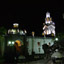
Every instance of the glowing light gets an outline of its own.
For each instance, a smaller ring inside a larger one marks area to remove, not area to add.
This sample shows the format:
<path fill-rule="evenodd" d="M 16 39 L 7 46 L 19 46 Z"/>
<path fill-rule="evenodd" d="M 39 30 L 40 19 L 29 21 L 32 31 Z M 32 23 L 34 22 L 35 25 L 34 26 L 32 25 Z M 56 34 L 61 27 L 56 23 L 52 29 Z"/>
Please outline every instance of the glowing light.
<path fill-rule="evenodd" d="M 48 11 L 46 14 L 46 18 L 50 17 L 50 13 Z"/>
<path fill-rule="evenodd" d="M 55 38 L 56 41 L 58 41 L 58 38 Z"/>
<path fill-rule="evenodd" d="M 12 41 L 12 44 L 14 44 L 14 41 Z"/>
<path fill-rule="evenodd" d="M 19 26 L 19 24 L 18 23 L 14 23 L 13 26 L 14 28 L 15 26 L 15 28 Z"/>
<path fill-rule="evenodd" d="M 9 41 L 8 44 L 11 44 L 11 41 Z"/>
<path fill-rule="evenodd" d="M 8 35 L 10 33 L 16 34 L 16 30 L 14 29 L 9 29 L 8 31 Z"/>
<path fill-rule="evenodd" d="M 24 29 L 25 35 L 27 33 L 26 29 L 25 31 Z"/>
<path fill-rule="evenodd" d="M 22 33 L 23 35 L 23 31 L 21 31 Z"/>
<path fill-rule="evenodd" d="M 17 33 L 16 32 L 16 30 L 12 29 L 13 34 Z"/>

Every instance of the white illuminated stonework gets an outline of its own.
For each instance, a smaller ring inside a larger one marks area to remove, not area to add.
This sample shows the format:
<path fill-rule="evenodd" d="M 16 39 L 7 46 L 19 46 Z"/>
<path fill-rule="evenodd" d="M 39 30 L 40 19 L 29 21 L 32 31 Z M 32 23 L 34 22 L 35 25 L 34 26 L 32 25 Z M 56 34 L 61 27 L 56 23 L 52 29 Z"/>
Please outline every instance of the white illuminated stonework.
<path fill-rule="evenodd" d="M 15 28 L 16 28 L 20 25 L 18 23 L 14 23 L 13 26 Z"/>
<path fill-rule="evenodd" d="M 45 30 L 43 31 L 43 35 L 50 35 L 51 34 L 53 36 L 55 36 L 55 23 L 52 21 L 52 18 L 50 17 L 50 13 L 48 12 L 46 13 L 45 23 L 44 23 L 43 30 Z M 53 35 L 52 34 L 53 34 Z"/>
<path fill-rule="evenodd" d="M 46 18 L 50 17 L 50 13 L 48 11 L 46 14 Z"/>

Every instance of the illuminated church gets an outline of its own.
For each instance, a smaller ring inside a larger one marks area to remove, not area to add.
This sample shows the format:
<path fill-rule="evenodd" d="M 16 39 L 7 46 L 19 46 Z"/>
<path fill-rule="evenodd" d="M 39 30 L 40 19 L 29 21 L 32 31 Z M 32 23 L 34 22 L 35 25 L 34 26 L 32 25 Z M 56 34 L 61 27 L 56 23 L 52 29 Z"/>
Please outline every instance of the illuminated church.
<path fill-rule="evenodd" d="M 24 48 L 22 48 L 23 52 L 25 48 L 29 54 L 30 55 L 32 55 L 32 51 L 33 52 L 36 54 L 44 54 L 44 50 L 42 49 L 42 45 L 45 44 L 49 44 L 50 43 L 52 47 L 53 43 L 54 45 L 55 37 L 48 37 L 44 38 L 43 36 L 37 36 L 33 35 L 36 33 L 32 32 L 32 36 L 25 35 L 27 34 L 27 31 L 26 30 L 22 31 L 24 30 L 19 30 L 18 26 L 20 25 L 18 23 L 14 23 L 13 26 L 14 28 L 13 29 L 9 29 L 8 32 L 7 36 L 6 34 L 2 43 L 3 44 L 2 47 L 2 56 L 5 52 L 8 53 L 4 50 L 7 50 L 7 48 L 9 52 L 9 48 L 7 47 L 11 47 L 12 48 L 13 47 L 15 42 L 19 42 L 17 43 L 21 45 L 18 45 Z M 50 35 L 51 33 L 51 36 L 55 36 L 55 23 L 53 22 L 51 16 L 50 18 L 50 14 L 48 11 L 46 14 L 45 23 L 43 23 L 44 27 L 43 25 L 43 35 Z M 5 40 L 5 41 L 4 42 L 4 40 Z M 20 42 L 22 43 L 19 43 Z M 5 45 L 5 43 L 6 43 L 6 44 Z M 25 52 L 26 52 L 26 51 L 25 50 Z"/>
<path fill-rule="evenodd" d="M 53 22 L 51 16 L 50 18 L 50 13 L 48 11 L 46 14 L 45 23 L 43 23 L 44 27 L 43 25 L 43 35 L 47 37 L 45 38 L 42 36 L 36 36 L 34 32 L 32 32 L 32 36 L 31 36 L 26 35 L 27 33 L 27 31 L 26 30 L 22 31 L 24 30 L 19 30 L 17 27 L 18 27 L 18 24 L 15 23 L 13 24 L 14 28 L 16 28 L 18 29 L 13 29 L 11 30 L 12 29 L 8 30 L 8 34 L 14 34 L 20 35 L 21 39 L 23 35 L 24 36 L 25 34 L 26 36 L 26 39 L 29 45 L 28 44 L 28 49 L 29 55 L 31 55 L 33 50 L 35 53 L 36 54 L 43 54 L 44 52 L 43 48 L 42 50 L 42 45 L 45 44 L 49 44 L 50 42 L 51 46 L 53 45 L 55 40 L 54 41 L 55 31 L 55 23 Z M 13 41 L 20 40 L 23 42 L 19 37 L 18 37 Z M 53 37 L 48 37 L 45 35 L 51 35 Z M 11 35 L 13 36 L 15 35 Z M 17 38 L 18 38 L 18 39 L 17 40 Z M 23 43 L 23 44 L 24 44 L 25 43 Z"/>

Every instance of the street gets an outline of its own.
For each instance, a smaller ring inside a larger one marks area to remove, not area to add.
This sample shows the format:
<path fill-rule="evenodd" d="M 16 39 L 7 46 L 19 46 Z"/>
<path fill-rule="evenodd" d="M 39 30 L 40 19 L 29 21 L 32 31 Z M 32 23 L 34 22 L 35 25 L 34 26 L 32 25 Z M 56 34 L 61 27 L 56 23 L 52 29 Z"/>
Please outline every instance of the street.
<path fill-rule="evenodd" d="M 49 61 L 45 60 L 41 59 L 43 60 L 31 61 L 31 62 L 19 63 L 16 64 L 53 64 L 53 63 L 50 59 Z"/>

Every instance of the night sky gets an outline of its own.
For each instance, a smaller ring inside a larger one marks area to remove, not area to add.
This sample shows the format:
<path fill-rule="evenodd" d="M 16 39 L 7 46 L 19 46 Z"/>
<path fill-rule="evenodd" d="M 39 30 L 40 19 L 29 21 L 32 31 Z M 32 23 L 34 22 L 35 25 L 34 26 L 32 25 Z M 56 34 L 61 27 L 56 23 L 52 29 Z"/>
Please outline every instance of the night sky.
<path fill-rule="evenodd" d="M 25 29 L 29 32 L 27 33 L 31 33 L 33 31 L 37 32 L 35 33 L 39 35 L 41 34 L 43 30 L 42 29 L 44 21 L 45 23 L 46 12 L 50 12 L 52 19 L 55 23 L 56 27 L 56 31 L 57 33 L 60 32 L 64 32 L 64 21 L 62 15 L 64 12 L 64 7 L 62 3 L 62 5 L 58 4 L 59 5 L 53 4 L 55 5 L 51 4 L 46 4 L 48 5 L 44 4 L 8 4 L 6 5 L 2 5 L 3 7 L 2 6 L 2 11 L 1 15 L 2 13 L 1 17 L 2 17 L 0 21 L 0 23 L 1 21 L 0 26 L 3 26 L 7 29 L 12 28 L 12 24 L 15 23 L 19 23 L 19 28 L 23 30 L 24 29 Z"/>

